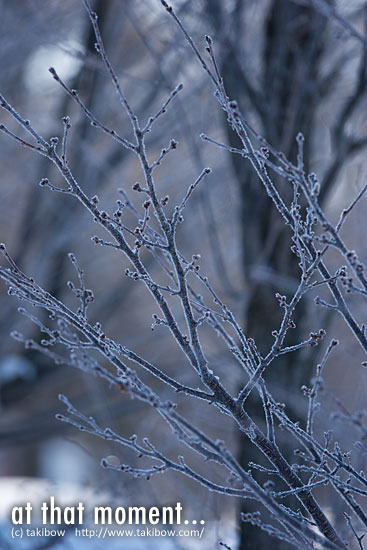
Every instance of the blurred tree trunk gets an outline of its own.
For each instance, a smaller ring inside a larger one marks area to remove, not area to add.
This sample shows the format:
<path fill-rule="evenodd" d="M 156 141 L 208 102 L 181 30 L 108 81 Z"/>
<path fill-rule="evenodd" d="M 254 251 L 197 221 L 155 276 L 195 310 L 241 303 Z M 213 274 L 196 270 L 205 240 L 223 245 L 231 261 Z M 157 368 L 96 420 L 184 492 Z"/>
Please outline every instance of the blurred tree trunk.
<path fill-rule="evenodd" d="M 259 83 L 255 81 L 240 59 L 240 44 L 246 37 L 246 28 L 243 24 L 246 3 L 238 0 L 232 15 L 230 39 L 225 44 L 221 71 L 228 96 L 238 102 L 246 119 L 248 112 L 254 113 L 261 124 L 262 135 L 278 150 L 283 152 L 293 162 L 297 161 L 297 133 L 301 132 L 307 137 L 304 146 L 304 157 L 306 171 L 309 163 L 310 147 L 314 133 L 315 108 L 319 98 L 317 92 L 318 88 L 319 68 L 323 53 L 324 32 L 326 24 L 325 18 L 311 8 L 303 7 L 288 0 L 272 0 L 262 28 L 263 50 Z M 238 182 L 241 201 L 241 220 L 243 267 L 249 297 L 244 314 L 246 335 L 254 339 L 261 354 L 269 351 L 273 340 L 272 333 L 279 325 L 282 312 L 274 295 L 277 290 L 287 294 L 286 289 L 256 275 L 256 267 L 266 268 L 269 272 L 297 281 L 299 274 L 297 259 L 290 249 L 289 234 L 274 210 L 270 199 L 249 165 L 239 155 L 232 155 L 231 159 Z M 277 385 L 299 392 L 300 382 L 306 383 L 310 380 L 313 361 L 300 362 L 299 355 L 287 354 L 282 364 L 278 362 L 272 366 L 272 373 L 265 372 L 266 381 L 276 377 Z M 249 524 L 241 523 L 240 550 L 257 550 L 268 547 L 270 541 L 272 550 L 284 549 L 284 545 Z M 250 461 L 261 463 L 261 457 L 245 437 L 240 444 L 240 460 L 246 470 Z M 207 2 L 217 34 L 221 35 L 221 9 L 219 0 Z M 246 408 L 257 423 L 263 416 L 262 404 L 253 392 Z M 295 319 L 297 327 L 293 332 L 294 343 L 300 341 L 302 318 L 305 314 L 304 306 L 297 309 Z M 236 136 L 226 124 L 228 131 L 228 143 L 235 147 L 242 147 Z M 277 186 L 289 203 L 292 199 L 289 189 L 282 188 L 277 181 Z M 256 511 L 258 505 L 246 503 L 242 512 Z M 255 472 L 257 479 L 261 481 L 261 477 Z"/>

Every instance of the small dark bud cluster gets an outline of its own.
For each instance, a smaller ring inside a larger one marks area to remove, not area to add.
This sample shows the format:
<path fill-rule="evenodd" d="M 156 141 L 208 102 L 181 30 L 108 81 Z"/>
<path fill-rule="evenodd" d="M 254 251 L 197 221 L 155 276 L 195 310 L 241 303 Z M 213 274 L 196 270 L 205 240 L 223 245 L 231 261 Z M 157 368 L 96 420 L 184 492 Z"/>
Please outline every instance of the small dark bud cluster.
<path fill-rule="evenodd" d="M 55 67 L 51 67 L 48 69 L 51 74 L 55 80 L 59 81 L 59 78 L 54 68 Z"/>
<path fill-rule="evenodd" d="M 353 278 L 351 277 L 341 277 L 341 282 L 346 292 L 347 293 L 348 293 L 352 292 L 353 288 Z"/>
<path fill-rule="evenodd" d="M 141 187 L 140 183 L 138 182 L 136 182 L 132 187 L 133 190 L 136 191 L 141 192 L 144 190 Z"/>
<path fill-rule="evenodd" d="M 326 334 L 326 332 L 324 329 L 320 329 L 317 333 L 313 332 L 310 333 L 310 340 L 311 338 L 310 346 L 313 347 L 317 345 L 320 339 L 321 340 L 322 340 Z"/>
<path fill-rule="evenodd" d="M 274 491 L 275 487 L 275 485 L 273 481 L 272 480 L 268 480 L 264 483 L 263 487 L 266 491 L 270 492 Z"/>
<path fill-rule="evenodd" d="M 241 513 L 241 517 L 243 521 L 248 522 L 249 522 L 253 525 L 260 525 L 261 523 L 261 516 L 260 512 L 255 512 L 253 513 Z"/>
<path fill-rule="evenodd" d="M 358 257 L 355 251 L 353 250 L 347 252 L 346 256 L 350 263 L 357 273 L 358 274 L 362 274 L 365 269 L 365 267 L 363 263 L 359 261 Z"/>
<path fill-rule="evenodd" d="M 168 12 L 171 13 L 173 12 L 173 8 L 167 4 L 168 3 L 164 0 L 161 0 L 162 5 L 163 5 Z"/>
<path fill-rule="evenodd" d="M 276 293 L 275 296 L 278 301 L 281 308 L 287 308 L 286 296 L 279 294 L 281 293 Z"/>
<path fill-rule="evenodd" d="M 319 182 L 315 173 L 311 173 L 308 177 L 308 181 L 311 189 L 311 194 L 316 197 L 319 195 L 320 190 L 320 186 Z"/>
<path fill-rule="evenodd" d="M 261 154 L 263 158 L 268 159 L 270 154 L 270 152 L 268 148 L 266 147 L 261 147 L 260 150 Z"/>
<path fill-rule="evenodd" d="M 125 275 L 131 278 L 136 281 L 140 278 L 138 273 L 132 271 L 127 268 L 126 270 L 125 268 Z"/>

